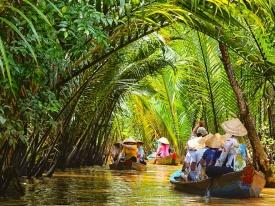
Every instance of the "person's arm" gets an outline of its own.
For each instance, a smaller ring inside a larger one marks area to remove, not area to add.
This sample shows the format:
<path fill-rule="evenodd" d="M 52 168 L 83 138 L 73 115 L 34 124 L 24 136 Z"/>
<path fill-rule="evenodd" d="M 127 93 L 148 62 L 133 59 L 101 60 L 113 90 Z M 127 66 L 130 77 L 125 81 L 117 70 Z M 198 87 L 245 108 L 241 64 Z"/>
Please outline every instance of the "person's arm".
<path fill-rule="evenodd" d="M 191 137 L 192 136 L 196 136 L 197 134 L 197 129 L 200 127 L 204 127 L 204 122 L 202 121 L 198 121 L 192 131 Z"/>
<path fill-rule="evenodd" d="M 191 137 L 194 136 L 196 136 L 197 130 L 199 128 L 199 124 L 195 124 L 197 125 L 193 128 L 192 132 Z"/>

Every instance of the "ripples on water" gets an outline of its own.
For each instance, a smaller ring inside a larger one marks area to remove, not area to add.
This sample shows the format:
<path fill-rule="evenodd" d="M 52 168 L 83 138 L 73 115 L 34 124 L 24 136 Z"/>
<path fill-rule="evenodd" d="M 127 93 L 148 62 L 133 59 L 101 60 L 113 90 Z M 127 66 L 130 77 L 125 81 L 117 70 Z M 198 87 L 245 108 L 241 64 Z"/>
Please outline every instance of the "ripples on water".
<path fill-rule="evenodd" d="M 260 198 L 250 199 L 232 199 L 212 198 L 208 204 L 203 197 L 182 193 L 174 190 L 168 179 L 171 173 L 181 167 L 175 166 L 148 165 L 147 170 L 143 172 L 133 171 L 110 171 L 108 168 L 100 167 L 67 170 L 66 172 L 56 172 L 53 178 L 44 178 L 40 180 L 25 181 L 26 191 L 26 195 L 18 199 L 0 199 L 0 205 L 82 205 L 102 205 L 106 206 L 113 205 L 163 205 L 167 206 L 174 205 L 243 205 L 247 204 L 255 206 L 275 205 L 275 189 L 264 189 Z"/>

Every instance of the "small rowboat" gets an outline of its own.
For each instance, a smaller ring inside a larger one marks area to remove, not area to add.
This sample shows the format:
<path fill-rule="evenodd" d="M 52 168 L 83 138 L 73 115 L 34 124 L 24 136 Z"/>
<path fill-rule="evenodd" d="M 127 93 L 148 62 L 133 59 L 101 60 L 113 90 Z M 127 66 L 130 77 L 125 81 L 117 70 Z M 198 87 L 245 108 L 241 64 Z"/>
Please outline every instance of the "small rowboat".
<path fill-rule="evenodd" d="M 133 170 L 142 171 L 146 170 L 146 165 L 143 164 L 130 161 L 126 161 L 124 162 L 120 162 L 117 164 L 114 163 L 109 165 L 110 169 L 113 170 Z"/>
<path fill-rule="evenodd" d="M 183 191 L 187 193 L 202 195 L 202 196 L 206 194 L 206 191 L 209 191 L 211 196 L 217 197 L 230 198 L 240 198 L 259 197 L 260 193 L 264 187 L 266 182 L 264 175 L 262 173 L 258 172 L 251 166 L 247 166 L 241 171 L 228 173 L 221 176 L 215 178 L 211 178 L 195 182 L 188 182 L 179 180 L 179 178 L 181 171 L 177 171 L 170 176 L 170 181 L 175 187 L 175 189 Z"/>
<path fill-rule="evenodd" d="M 180 159 L 178 155 L 175 154 L 173 157 L 173 155 L 169 155 L 169 156 L 163 158 L 157 157 L 156 161 L 154 163 L 158 165 L 178 165 L 180 163 Z"/>

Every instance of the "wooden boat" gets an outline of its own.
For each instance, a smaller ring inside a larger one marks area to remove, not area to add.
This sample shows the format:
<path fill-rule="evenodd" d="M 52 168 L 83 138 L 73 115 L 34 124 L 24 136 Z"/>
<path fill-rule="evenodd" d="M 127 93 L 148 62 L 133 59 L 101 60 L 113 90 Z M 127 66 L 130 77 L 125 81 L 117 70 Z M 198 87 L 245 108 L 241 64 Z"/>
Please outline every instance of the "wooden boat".
<path fill-rule="evenodd" d="M 209 190 L 211 196 L 217 197 L 230 198 L 240 198 L 259 197 L 260 193 L 264 187 L 266 182 L 264 175 L 261 173 L 256 171 L 252 166 L 247 166 L 249 167 L 245 167 L 243 171 L 227 173 L 227 174 L 220 176 L 216 178 L 211 178 L 195 182 L 180 181 L 178 177 L 180 176 L 181 171 L 177 171 L 170 176 L 170 182 L 174 185 L 176 189 L 183 191 L 187 193 L 202 195 L 205 195 L 207 190 Z"/>
<path fill-rule="evenodd" d="M 156 161 L 155 162 L 153 161 L 155 164 L 160 165 L 177 165 L 179 164 L 181 159 L 180 159 L 178 155 L 174 156 L 174 157 L 171 155 L 168 156 L 163 158 L 157 157 Z"/>
<path fill-rule="evenodd" d="M 117 164 L 114 163 L 109 165 L 110 169 L 113 170 L 133 170 L 142 171 L 146 170 L 146 165 L 143 164 L 130 161 L 126 161 L 124 162 L 120 162 Z"/>
<path fill-rule="evenodd" d="M 146 165 L 144 164 L 133 162 L 132 163 L 132 169 L 139 171 L 145 171 L 146 169 Z"/>

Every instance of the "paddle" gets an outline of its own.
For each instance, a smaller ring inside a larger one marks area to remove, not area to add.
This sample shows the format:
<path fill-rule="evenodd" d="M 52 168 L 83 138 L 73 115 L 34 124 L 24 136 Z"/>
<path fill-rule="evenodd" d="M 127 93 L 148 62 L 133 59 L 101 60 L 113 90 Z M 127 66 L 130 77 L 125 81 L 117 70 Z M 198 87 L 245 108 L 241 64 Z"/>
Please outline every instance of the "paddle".
<path fill-rule="evenodd" d="M 214 180 L 214 178 L 208 178 L 210 179 L 210 183 L 206 190 L 205 195 L 205 202 L 208 203 L 210 201 L 211 197 L 211 190 Z"/>

